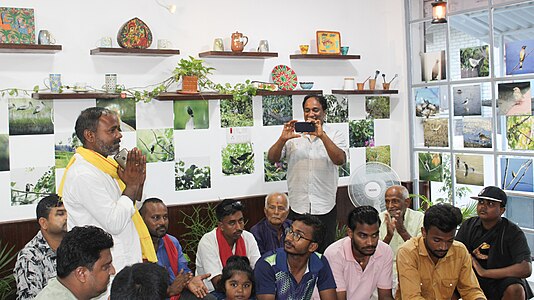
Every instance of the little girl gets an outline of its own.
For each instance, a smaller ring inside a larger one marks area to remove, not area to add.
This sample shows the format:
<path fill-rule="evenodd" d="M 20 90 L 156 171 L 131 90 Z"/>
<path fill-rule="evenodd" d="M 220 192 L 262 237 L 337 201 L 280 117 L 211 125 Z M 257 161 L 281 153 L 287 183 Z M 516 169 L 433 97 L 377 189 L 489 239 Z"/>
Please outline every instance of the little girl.
<path fill-rule="evenodd" d="M 250 265 L 250 263 L 247 257 L 237 256 L 235 255 L 228 258 L 226 266 L 222 270 L 221 280 L 219 282 L 219 288 L 225 295 L 225 300 L 231 300 L 240 299 L 244 300 L 255 299 L 250 296 L 254 294 L 254 280 L 253 271 Z"/>

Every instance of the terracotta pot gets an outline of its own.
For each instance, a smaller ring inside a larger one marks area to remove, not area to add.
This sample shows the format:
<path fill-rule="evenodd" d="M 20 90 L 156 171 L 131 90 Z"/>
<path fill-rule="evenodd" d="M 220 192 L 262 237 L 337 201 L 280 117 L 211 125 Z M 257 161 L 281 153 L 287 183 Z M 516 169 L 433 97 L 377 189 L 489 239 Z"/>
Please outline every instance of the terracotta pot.
<path fill-rule="evenodd" d="M 182 79 L 182 93 L 198 93 L 198 77 L 196 76 L 183 76 Z"/>

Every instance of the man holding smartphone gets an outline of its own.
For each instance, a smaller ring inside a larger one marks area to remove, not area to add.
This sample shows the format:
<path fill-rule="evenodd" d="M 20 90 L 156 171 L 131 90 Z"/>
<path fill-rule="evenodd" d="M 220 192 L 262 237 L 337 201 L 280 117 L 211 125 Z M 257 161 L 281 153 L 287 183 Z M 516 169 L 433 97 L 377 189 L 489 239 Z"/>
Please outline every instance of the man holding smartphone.
<path fill-rule="evenodd" d="M 309 95 L 304 98 L 303 104 L 304 116 L 305 121 L 315 124 L 314 131 L 297 134 L 295 128 L 296 119 L 285 123 L 281 136 L 268 151 L 268 158 L 271 163 L 279 162 L 281 158 L 286 158 L 288 163 L 287 181 L 291 208 L 289 218 L 309 213 L 318 217 L 325 225 L 327 230 L 324 242 L 319 247 L 318 252 L 323 253 L 327 246 L 335 240 L 337 215 L 336 210 L 336 195 L 338 183 L 338 166 L 344 164 L 346 160 L 347 145 L 346 140 L 341 132 L 324 123 L 327 106 L 326 98 L 319 95 Z"/>

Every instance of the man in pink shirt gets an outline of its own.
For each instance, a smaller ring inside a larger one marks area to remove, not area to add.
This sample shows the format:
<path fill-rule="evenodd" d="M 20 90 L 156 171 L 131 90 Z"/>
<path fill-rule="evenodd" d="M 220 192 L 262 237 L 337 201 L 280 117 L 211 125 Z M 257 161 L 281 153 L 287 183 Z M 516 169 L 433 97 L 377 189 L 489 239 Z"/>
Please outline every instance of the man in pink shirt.
<path fill-rule="evenodd" d="M 337 287 L 337 299 L 364 300 L 370 299 L 376 289 L 378 292 L 378 300 L 393 299 L 392 292 L 393 285 L 392 280 L 393 252 L 390 247 L 379 239 L 380 220 L 378 211 L 370 206 L 361 206 L 356 208 L 349 214 L 348 223 L 347 237 L 339 240 L 328 247 L 324 254 L 328 258 Z"/>

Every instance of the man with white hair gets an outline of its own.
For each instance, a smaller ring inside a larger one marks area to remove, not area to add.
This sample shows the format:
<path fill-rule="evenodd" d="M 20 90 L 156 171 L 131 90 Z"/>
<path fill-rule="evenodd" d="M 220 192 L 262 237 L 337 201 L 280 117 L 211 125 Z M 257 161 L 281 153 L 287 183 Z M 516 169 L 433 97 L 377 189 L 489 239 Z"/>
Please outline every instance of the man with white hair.
<path fill-rule="evenodd" d="M 274 192 L 266 196 L 264 209 L 265 217 L 251 228 L 251 232 L 254 236 L 257 242 L 261 255 L 271 250 L 274 250 L 281 247 L 284 247 L 284 243 L 286 232 L 291 225 L 292 221 L 287 219 L 289 211 L 289 205 L 287 195 L 284 193 Z"/>

